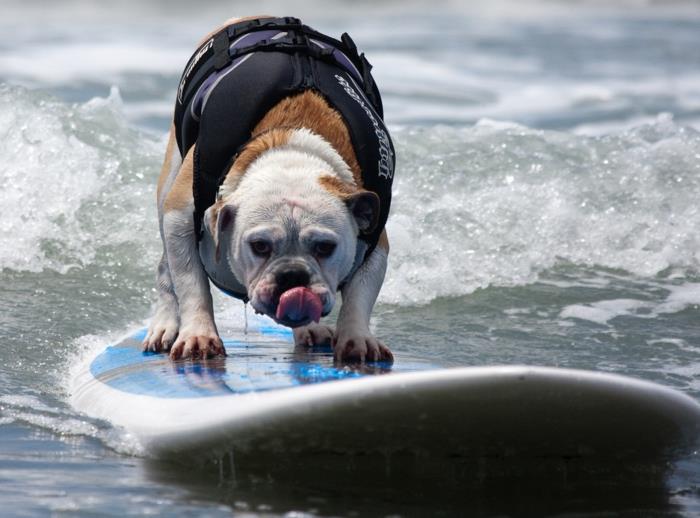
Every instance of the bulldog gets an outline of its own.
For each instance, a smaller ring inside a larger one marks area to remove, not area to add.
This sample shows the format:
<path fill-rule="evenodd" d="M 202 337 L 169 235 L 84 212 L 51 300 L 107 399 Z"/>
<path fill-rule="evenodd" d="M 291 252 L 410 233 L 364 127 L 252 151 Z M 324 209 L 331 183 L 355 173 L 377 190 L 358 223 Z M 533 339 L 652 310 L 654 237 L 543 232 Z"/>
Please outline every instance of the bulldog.
<path fill-rule="evenodd" d="M 294 18 L 256 17 L 230 20 L 204 38 L 185 68 L 178 90 L 175 113 L 157 190 L 158 216 L 164 251 L 157 270 L 158 303 L 142 348 L 147 351 L 168 351 L 172 359 L 213 357 L 226 354 L 214 320 L 210 283 L 252 305 L 255 310 L 292 329 L 296 345 L 332 344 L 337 361 L 393 361 L 391 350 L 369 332 L 370 315 L 384 279 L 389 247 L 384 225 L 388 216 L 394 167 L 394 148 L 382 118 L 381 98 L 370 73 L 371 67 L 346 33 L 339 41 L 316 31 Z M 335 329 L 319 321 L 333 310 L 338 290 L 343 298 Z"/>

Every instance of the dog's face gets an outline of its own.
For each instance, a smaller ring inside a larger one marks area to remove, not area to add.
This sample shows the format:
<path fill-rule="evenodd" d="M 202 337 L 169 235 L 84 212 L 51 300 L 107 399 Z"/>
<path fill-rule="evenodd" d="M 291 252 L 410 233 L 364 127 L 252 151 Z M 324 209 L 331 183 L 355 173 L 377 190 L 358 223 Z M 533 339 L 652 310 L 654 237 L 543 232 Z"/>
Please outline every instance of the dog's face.
<path fill-rule="evenodd" d="M 258 177 L 248 185 L 243 182 L 233 195 L 218 207 L 216 215 L 217 243 L 227 248 L 228 265 L 238 280 L 245 286 L 254 309 L 289 327 L 305 325 L 329 313 L 333 307 L 338 286 L 350 273 L 354 263 L 359 232 L 370 230 L 378 212 L 379 200 L 375 194 L 365 191 L 341 195 L 324 188 L 318 180 L 321 174 L 297 174 L 288 168 L 284 174 L 276 174 L 274 181 L 263 181 Z"/>

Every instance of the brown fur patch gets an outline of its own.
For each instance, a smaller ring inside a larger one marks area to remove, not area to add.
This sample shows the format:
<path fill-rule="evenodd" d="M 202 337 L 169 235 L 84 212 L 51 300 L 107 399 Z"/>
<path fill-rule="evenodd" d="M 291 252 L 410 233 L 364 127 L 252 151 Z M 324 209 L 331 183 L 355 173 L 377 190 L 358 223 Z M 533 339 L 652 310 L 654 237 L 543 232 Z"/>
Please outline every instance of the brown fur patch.
<path fill-rule="evenodd" d="M 270 149 L 286 145 L 289 141 L 293 130 L 288 128 L 276 128 L 259 135 L 255 138 L 247 143 L 234 162 L 226 176 L 224 183 L 227 190 L 232 191 L 236 186 L 241 177 L 243 176 L 249 167 L 261 154 Z"/>
<path fill-rule="evenodd" d="M 344 199 L 358 191 L 356 187 L 345 182 L 335 176 L 329 175 L 324 175 L 319 178 L 319 183 L 322 187 L 335 196 Z"/>
<path fill-rule="evenodd" d="M 292 130 L 287 128 L 276 128 L 258 136 L 249 142 L 237 158 L 234 164 L 235 170 L 245 171 L 261 154 L 270 149 L 286 145 L 291 137 Z"/>
<path fill-rule="evenodd" d="M 176 144 L 174 124 L 171 124 L 167 146 L 164 160 L 158 180 L 157 189 L 157 198 L 160 199 L 160 194 L 171 169 L 171 161 L 172 153 Z"/>
<path fill-rule="evenodd" d="M 169 192 L 168 192 L 162 209 L 166 212 L 172 210 L 181 210 L 187 208 L 193 201 L 192 187 L 193 179 L 193 158 L 194 146 L 192 146 L 185 157 L 178 173 Z"/>
<path fill-rule="evenodd" d="M 221 253 L 219 243 L 218 220 L 219 214 L 224 204 L 221 200 L 217 200 L 214 204 L 214 209 L 210 212 L 210 216 L 209 227 L 211 229 L 213 240 L 215 244 L 215 262 L 219 264 L 221 257 Z"/>
<path fill-rule="evenodd" d="M 378 243 L 377 242 L 377 247 L 381 248 L 382 249 L 388 254 L 390 249 L 388 237 L 386 229 L 384 229 L 380 235 Z"/>
<path fill-rule="evenodd" d="M 312 91 L 307 91 L 284 99 L 271 109 L 256 126 L 253 131 L 253 137 L 276 128 L 307 128 L 324 138 L 341 156 L 351 170 L 358 186 L 361 186 L 361 179 L 360 168 L 353 148 L 348 129 L 341 115 L 326 102 L 319 94 Z"/>
<path fill-rule="evenodd" d="M 335 149 L 350 168 L 356 183 L 361 188 L 362 183 L 360 170 L 345 122 L 337 111 L 329 106 L 327 102 L 317 93 L 310 91 L 305 92 L 284 99 L 271 109 L 256 126 L 252 133 L 252 138 L 235 160 L 224 181 L 224 185 L 229 192 L 233 191 L 248 168 L 264 151 L 287 144 L 294 129 L 306 128 L 321 136 Z M 339 189 L 345 192 L 350 187 L 327 181 L 325 186 L 330 192 L 335 192 Z"/>

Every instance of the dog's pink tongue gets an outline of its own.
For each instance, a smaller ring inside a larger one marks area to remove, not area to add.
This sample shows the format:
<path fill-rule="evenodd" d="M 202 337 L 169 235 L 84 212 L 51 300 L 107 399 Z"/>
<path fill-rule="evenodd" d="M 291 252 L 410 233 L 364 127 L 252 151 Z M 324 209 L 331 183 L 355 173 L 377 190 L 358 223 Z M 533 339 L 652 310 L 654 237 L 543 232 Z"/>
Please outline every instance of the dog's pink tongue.
<path fill-rule="evenodd" d="M 280 297 L 276 312 L 276 318 L 279 320 L 301 321 L 309 319 L 315 322 L 319 322 L 322 311 L 322 303 L 319 296 L 312 292 L 309 288 L 303 287 L 295 287 L 284 292 Z"/>

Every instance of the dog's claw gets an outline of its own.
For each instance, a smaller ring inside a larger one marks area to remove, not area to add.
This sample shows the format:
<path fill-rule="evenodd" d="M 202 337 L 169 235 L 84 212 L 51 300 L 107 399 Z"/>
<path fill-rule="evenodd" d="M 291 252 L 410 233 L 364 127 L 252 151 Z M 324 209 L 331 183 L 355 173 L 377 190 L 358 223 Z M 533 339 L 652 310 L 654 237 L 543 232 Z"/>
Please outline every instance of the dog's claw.
<path fill-rule="evenodd" d="M 146 337 L 142 343 L 142 350 L 145 352 L 156 352 L 167 351 L 175 340 L 178 333 L 178 324 L 176 320 L 172 319 L 163 320 L 155 318 L 150 326 Z"/>
<path fill-rule="evenodd" d="M 173 360 L 195 358 L 205 359 L 217 356 L 226 356 L 226 352 L 222 340 L 217 336 L 195 335 L 193 336 L 179 338 L 175 344 L 170 348 L 170 358 Z"/>
<path fill-rule="evenodd" d="M 293 329 L 295 345 L 299 346 L 299 345 L 311 347 L 316 346 L 330 345 L 334 337 L 334 329 L 329 326 L 317 324 L 310 324 L 308 325 L 299 327 Z"/>
<path fill-rule="evenodd" d="M 393 355 L 389 348 L 370 334 L 368 333 L 348 336 L 339 334 L 334 340 L 333 346 L 334 350 L 334 359 L 338 362 L 357 362 L 364 363 L 367 361 L 380 361 L 393 363 Z"/>

